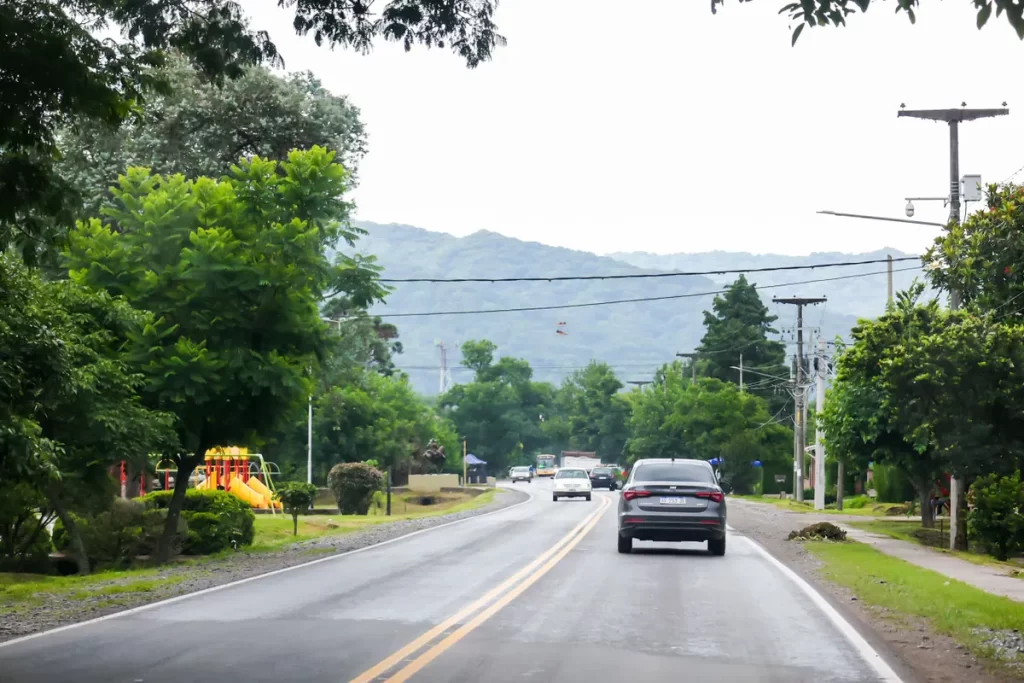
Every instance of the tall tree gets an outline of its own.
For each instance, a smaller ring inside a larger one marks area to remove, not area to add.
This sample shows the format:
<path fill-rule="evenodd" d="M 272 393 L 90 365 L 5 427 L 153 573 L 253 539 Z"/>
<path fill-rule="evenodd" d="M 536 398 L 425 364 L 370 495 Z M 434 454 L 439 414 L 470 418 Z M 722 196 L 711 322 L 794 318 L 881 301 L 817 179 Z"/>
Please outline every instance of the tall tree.
<path fill-rule="evenodd" d="M 858 11 L 866 12 L 873 3 L 876 7 L 882 4 L 880 0 L 812 0 L 801 0 L 797 2 L 790 2 L 781 8 L 780 13 L 788 14 L 793 22 L 798 22 L 791 39 L 794 44 L 804 28 L 818 26 L 845 26 L 847 17 Z M 977 10 L 976 24 L 979 29 L 986 24 L 991 17 L 994 9 L 997 16 L 1004 16 L 1017 33 L 1020 38 L 1024 39 L 1024 7 L 1014 0 L 970 0 Z M 896 12 L 904 12 L 911 23 L 916 23 L 916 10 L 921 6 L 921 0 L 897 0 L 895 6 Z M 718 5 L 725 5 L 725 0 L 712 0 L 712 13 L 716 12 Z M 737 0 L 741 3 L 753 0 Z"/>
<path fill-rule="evenodd" d="M 585 369 L 574 371 L 563 383 L 556 395 L 557 412 L 566 424 L 569 447 L 574 450 L 593 451 L 606 462 L 620 462 L 625 460 L 624 448 L 628 437 L 629 403 L 618 393 L 624 386 L 607 364 L 592 360 Z"/>
<path fill-rule="evenodd" d="M 326 250 L 342 239 L 352 245 L 357 235 L 346 228 L 345 171 L 327 150 L 316 147 L 306 152 L 293 152 L 285 163 L 258 159 L 243 162 L 225 179 L 160 177 L 142 169 L 130 169 L 121 179 L 105 224 L 96 218 L 80 224 L 70 235 L 67 262 L 73 281 L 125 297 L 135 308 L 152 314 L 154 320 L 135 335 L 132 349 L 147 378 L 144 394 L 150 406 L 173 413 L 181 451 L 173 455 L 179 472 L 159 553 L 165 559 L 184 499 L 189 476 L 210 447 L 252 442 L 271 431 L 311 390 L 308 371 L 325 349 L 328 328 L 320 319 L 319 304 L 333 287 L 345 282 L 350 296 L 364 306 L 383 295 L 374 270 L 328 262 Z"/>
<path fill-rule="evenodd" d="M 1009 185 L 998 187 L 993 185 L 988 188 L 987 211 L 974 212 L 961 224 L 950 224 L 923 258 L 930 265 L 929 278 L 940 289 L 957 292 L 964 306 L 982 312 L 991 312 L 1000 320 L 1024 324 L 1024 205 L 1024 187 Z"/>
<path fill-rule="evenodd" d="M 766 401 L 754 395 L 740 391 L 736 385 L 709 378 L 691 382 L 681 377 L 681 364 L 673 363 L 660 369 L 651 385 L 630 395 L 632 410 L 630 421 L 631 436 L 626 446 L 630 463 L 639 458 L 673 457 L 703 459 L 722 458 L 723 486 L 742 493 L 750 492 L 759 474 L 754 464 L 759 461 L 763 467 L 777 471 L 792 463 L 792 431 L 771 419 Z"/>
<path fill-rule="evenodd" d="M 4 96 L 0 105 L 0 216 L 0 250 L 16 248 L 31 260 L 45 256 L 75 216 L 79 200 L 54 167 L 60 152 L 57 142 L 58 129 L 94 122 L 113 128 L 136 114 L 150 92 L 167 90 L 167 82 L 151 69 L 162 64 L 171 50 L 182 54 L 206 76 L 215 80 L 239 77 L 247 66 L 263 63 L 278 67 L 284 62 L 266 32 L 250 30 L 240 3 L 229 0 L 73 0 L 22 0 L 0 4 L 0 61 L 4 66 Z M 505 43 L 492 20 L 496 0 L 391 0 L 382 4 L 325 0 L 279 0 L 279 5 L 294 9 L 293 27 L 300 36 L 312 33 L 316 43 L 368 51 L 376 40 L 399 41 L 408 51 L 415 44 L 450 48 L 472 67 L 490 58 L 493 48 Z M 96 36 L 96 27 L 113 27 L 122 40 Z"/>
<path fill-rule="evenodd" d="M 292 149 L 308 149 L 317 145 L 337 151 L 338 159 L 350 173 L 349 185 L 353 184 L 358 163 L 366 151 L 366 135 L 358 110 L 343 97 L 330 94 L 310 72 L 279 77 L 263 67 L 247 67 L 238 78 L 219 85 L 203 77 L 178 55 L 153 74 L 167 84 L 168 92 L 151 96 L 141 114 L 117 130 L 97 122 L 85 122 L 62 130 L 58 141 L 64 157 L 60 164 L 61 174 L 82 193 L 86 215 L 98 215 L 99 208 L 109 197 L 109 188 L 117 183 L 117 177 L 131 166 L 144 166 L 164 176 L 180 173 L 189 178 L 204 176 L 220 178 L 241 158 L 284 159 Z"/>
<path fill-rule="evenodd" d="M 704 311 L 705 333 L 697 350 L 701 354 L 698 368 L 702 374 L 726 382 L 738 383 L 739 371 L 733 368 L 739 365 L 741 354 L 743 366 L 753 371 L 746 376 L 749 392 L 768 399 L 774 414 L 789 400 L 788 395 L 779 389 L 779 382 L 763 376 L 788 377 L 788 371 L 785 361 L 785 344 L 769 339 L 767 335 L 779 333 L 772 326 L 778 316 L 771 315 L 761 299 L 754 284 L 748 282 L 743 274 L 723 294 L 714 298 L 711 311 Z"/>
<path fill-rule="evenodd" d="M 465 436 L 473 453 L 487 462 L 491 472 L 503 471 L 511 460 L 518 460 L 525 454 L 533 453 L 548 442 L 548 437 L 542 427 L 542 417 L 551 413 L 555 390 L 550 384 L 532 381 L 532 370 L 527 361 L 505 356 L 494 362 L 495 345 L 487 340 L 474 341 L 463 343 L 463 364 L 475 371 L 474 381 L 456 386 L 440 398 L 439 405 L 455 425 L 461 436 Z"/>

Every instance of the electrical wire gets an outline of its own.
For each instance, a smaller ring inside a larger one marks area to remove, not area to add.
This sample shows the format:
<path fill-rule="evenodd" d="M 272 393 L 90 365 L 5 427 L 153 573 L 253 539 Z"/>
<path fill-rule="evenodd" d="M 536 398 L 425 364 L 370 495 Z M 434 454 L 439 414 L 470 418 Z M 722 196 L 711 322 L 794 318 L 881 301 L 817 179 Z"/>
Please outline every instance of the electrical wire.
<path fill-rule="evenodd" d="M 451 315 L 475 315 L 497 313 L 509 313 L 539 311 L 573 309 L 632 303 L 662 301 L 712 296 L 727 293 L 730 289 L 722 289 L 712 291 L 652 297 L 644 297 L 571 304 L 562 304 L 542 306 L 531 306 L 510 308 L 399 313 L 376 312 L 372 315 L 384 318 L 417 317 Z M 754 289 L 763 290 L 834 281 L 885 274 L 889 271 L 872 271 L 874 272 L 769 285 L 751 285 Z M 895 269 L 891 272 L 902 272 L 914 270 L 921 270 L 923 265 L 909 268 Z"/>
<path fill-rule="evenodd" d="M 711 270 L 705 271 L 644 273 L 611 275 L 553 276 L 494 278 L 479 277 L 457 278 L 381 278 L 379 282 L 388 283 L 488 283 L 511 282 L 542 282 L 598 280 L 645 279 L 691 276 L 699 276 L 786 271 L 836 267 L 844 267 L 884 263 L 888 263 L 888 259 L 875 259 L 870 260 L 754 268 Z M 899 257 L 891 260 L 896 262 L 920 260 L 920 257 Z"/>

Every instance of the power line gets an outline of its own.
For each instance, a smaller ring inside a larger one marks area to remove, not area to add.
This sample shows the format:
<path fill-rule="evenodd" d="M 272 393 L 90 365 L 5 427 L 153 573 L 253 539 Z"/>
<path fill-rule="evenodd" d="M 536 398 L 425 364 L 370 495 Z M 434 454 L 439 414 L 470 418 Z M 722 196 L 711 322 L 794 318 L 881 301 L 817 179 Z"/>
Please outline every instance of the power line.
<path fill-rule="evenodd" d="M 573 304 L 565 304 L 494 309 L 444 311 L 401 313 L 374 312 L 374 315 L 384 318 L 415 317 L 450 315 L 471 315 L 495 313 L 508 313 L 585 308 L 621 304 L 672 300 L 710 296 L 727 293 L 729 289 L 722 289 L 713 291 L 652 297 L 644 297 Z M 802 281 L 759 286 L 751 285 L 757 290 L 771 289 L 865 277 L 874 275 L 887 274 L 888 271 L 874 271 L 872 272 Z M 924 266 L 916 266 L 911 268 L 896 269 L 892 272 L 902 272 L 914 270 L 921 270 Z"/>
<path fill-rule="evenodd" d="M 697 276 L 785 271 L 835 267 L 844 267 L 882 263 L 889 263 L 887 258 L 870 260 L 769 267 L 681 272 L 647 273 L 608 275 L 564 276 L 489 278 L 480 277 L 458 278 L 381 278 L 380 281 L 386 283 L 476 283 L 523 282 L 543 282 L 595 280 L 644 279 L 691 276 Z M 920 257 L 900 257 L 891 260 L 896 262 L 920 260 Z"/>

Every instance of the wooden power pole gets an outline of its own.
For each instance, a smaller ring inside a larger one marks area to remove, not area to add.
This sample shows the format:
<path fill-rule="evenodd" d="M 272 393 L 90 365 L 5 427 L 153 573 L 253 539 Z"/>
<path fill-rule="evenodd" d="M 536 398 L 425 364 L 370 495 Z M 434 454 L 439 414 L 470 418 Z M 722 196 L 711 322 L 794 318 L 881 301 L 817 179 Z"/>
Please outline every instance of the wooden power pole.
<path fill-rule="evenodd" d="M 795 423 L 794 438 L 794 496 L 797 501 L 804 501 L 804 471 L 806 436 L 804 420 L 804 405 L 806 401 L 808 387 L 804 387 L 804 375 L 805 363 L 803 347 L 803 310 L 805 306 L 819 304 L 827 301 L 827 297 L 795 297 L 788 298 L 773 298 L 773 302 L 797 306 L 797 344 L 796 371 L 794 393 L 794 419 Z"/>

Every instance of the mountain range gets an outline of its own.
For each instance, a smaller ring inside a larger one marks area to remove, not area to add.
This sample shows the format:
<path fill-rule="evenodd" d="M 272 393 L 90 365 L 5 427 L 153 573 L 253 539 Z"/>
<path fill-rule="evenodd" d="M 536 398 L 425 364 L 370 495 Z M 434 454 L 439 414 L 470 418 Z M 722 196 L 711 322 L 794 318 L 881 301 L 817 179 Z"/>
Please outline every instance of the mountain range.
<path fill-rule="evenodd" d="M 471 373 L 460 365 L 459 344 L 470 339 L 488 339 L 498 345 L 498 354 L 526 358 L 534 368 L 536 379 L 559 383 L 565 376 L 596 358 L 610 364 L 623 381 L 651 379 L 655 370 L 678 352 L 692 351 L 703 336 L 703 311 L 710 310 L 714 294 L 737 278 L 737 273 L 637 279 L 520 282 L 394 283 L 385 303 L 370 311 L 397 325 L 404 350 L 395 363 L 408 373 L 417 391 L 436 395 L 441 384 L 439 343 L 446 347 L 451 382 L 468 381 Z M 825 252 L 794 256 L 721 251 L 689 254 L 618 253 L 607 256 L 519 240 L 483 230 L 462 238 L 405 225 L 358 222 L 367 233 L 357 241 L 357 252 L 375 255 L 387 278 L 514 278 L 611 275 L 773 268 L 915 257 L 891 248 L 856 254 Z M 791 355 L 795 350 L 796 307 L 772 302 L 772 297 L 825 296 L 828 302 L 806 308 L 804 325 L 809 338 L 819 330 L 826 338 L 845 337 L 858 318 L 881 315 L 886 304 L 886 263 L 853 266 L 747 273 L 747 280 L 758 285 L 767 307 L 780 318 L 775 324 Z M 919 260 L 895 262 L 894 289 L 904 289 L 921 273 Z M 493 309 L 556 306 L 551 310 L 488 312 Z M 592 306 L 585 304 L 632 299 L 649 300 Z"/>

